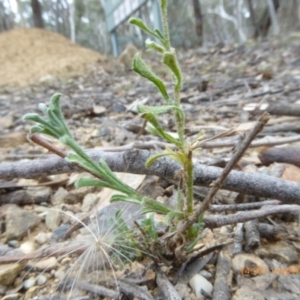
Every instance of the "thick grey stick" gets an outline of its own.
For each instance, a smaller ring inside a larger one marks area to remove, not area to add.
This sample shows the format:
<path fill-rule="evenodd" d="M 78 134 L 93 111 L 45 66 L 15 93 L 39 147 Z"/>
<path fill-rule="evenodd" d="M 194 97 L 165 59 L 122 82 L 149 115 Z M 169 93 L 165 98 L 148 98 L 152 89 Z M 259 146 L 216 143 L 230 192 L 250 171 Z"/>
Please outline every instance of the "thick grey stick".
<path fill-rule="evenodd" d="M 294 204 L 300 204 L 300 184 L 295 182 L 288 181 L 265 175 L 253 173 L 247 173 L 232 170 L 221 188 L 247 194 L 280 200 L 285 203 Z M 181 168 L 179 164 L 167 157 L 159 158 L 148 170 L 144 165 L 151 153 L 146 150 L 130 150 L 122 152 L 106 152 L 95 149 L 88 151 L 88 154 L 97 161 L 101 158 L 105 159 L 107 163 L 114 172 L 126 172 L 136 174 L 144 174 L 155 175 L 171 179 L 174 179 L 176 174 Z M 79 168 L 68 163 L 64 159 L 54 156 L 45 159 L 35 160 L 27 162 L 20 162 L 4 163 L 0 164 L 0 179 L 5 180 L 10 180 L 14 178 L 37 178 L 43 175 L 51 175 L 79 171 Z M 194 169 L 195 185 L 204 186 L 208 186 L 221 175 L 222 169 L 217 167 L 203 165 L 198 163 Z"/>

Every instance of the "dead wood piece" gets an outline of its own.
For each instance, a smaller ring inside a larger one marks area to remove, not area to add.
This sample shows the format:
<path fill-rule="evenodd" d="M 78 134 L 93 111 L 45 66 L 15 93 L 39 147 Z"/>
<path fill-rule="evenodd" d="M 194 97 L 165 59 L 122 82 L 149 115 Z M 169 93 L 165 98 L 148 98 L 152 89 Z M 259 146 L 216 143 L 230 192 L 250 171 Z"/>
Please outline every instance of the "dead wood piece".
<path fill-rule="evenodd" d="M 244 229 L 243 231 L 244 225 L 243 223 L 238 223 L 236 227 L 236 230 L 234 236 L 234 244 L 233 255 L 235 255 L 242 252 L 243 243 L 244 233 Z"/>
<path fill-rule="evenodd" d="M 249 203 L 236 204 L 222 205 L 212 205 L 209 210 L 211 212 L 216 212 L 235 211 L 246 210 L 258 208 L 267 205 L 279 205 L 281 202 L 277 200 L 269 200 L 265 201 Z"/>
<path fill-rule="evenodd" d="M 286 203 L 300 203 L 300 184 L 275 178 L 271 176 L 260 174 L 242 172 L 233 170 L 228 176 L 222 186 L 223 190 L 224 189 L 257 196 L 281 200 Z M 127 172 L 135 174 L 139 174 L 154 175 L 165 178 L 174 179 L 181 167 L 173 160 L 167 157 L 158 159 L 149 169 L 144 166 L 151 153 L 146 150 L 131 150 L 123 152 L 104 152 L 97 149 L 87 152 L 94 160 L 99 161 L 102 157 L 114 172 Z M 36 178 L 45 175 L 50 175 L 74 172 L 80 170 L 78 167 L 68 163 L 64 159 L 52 156 L 47 159 L 41 160 L 35 160 L 30 162 L 4 163 L 0 164 L 0 179 L 11 180 L 14 178 Z M 201 186 L 208 186 L 221 175 L 222 169 L 217 167 L 196 164 L 194 170 L 194 184 Z"/>
<path fill-rule="evenodd" d="M 68 245 L 66 246 L 57 244 L 55 245 L 45 249 L 41 249 L 33 253 L 27 254 L 19 253 L 2 256 L 0 256 L 0 264 L 11 263 L 26 260 L 31 260 L 38 259 L 46 257 L 54 256 L 57 257 L 69 254 L 69 253 L 76 254 L 82 254 L 88 247 L 88 245 L 82 245 L 84 244 L 79 245 L 75 244 L 76 245 Z"/>
<path fill-rule="evenodd" d="M 283 147 L 275 148 L 277 147 L 273 147 L 267 149 L 260 154 L 259 153 L 259 158 L 264 165 L 269 165 L 275 162 L 286 163 L 292 164 L 296 166 L 300 167 L 300 148 L 294 147 Z"/>
<path fill-rule="evenodd" d="M 61 283 L 59 285 L 58 289 L 63 290 L 67 289 L 69 285 L 72 286 L 74 281 L 76 281 L 76 288 L 78 288 L 95 294 L 104 297 L 108 297 L 114 299 L 119 299 L 120 293 L 117 291 L 112 290 L 102 286 L 89 283 L 86 281 L 77 280 L 76 278 L 67 278 L 69 279 L 65 280 Z"/>
<path fill-rule="evenodd" d="M 300 211 L 300 205 L 281 205 L 279 206 L 265 206 L 258 210 L 254 210 L 245 212 L 238 212 L 234 214 L 228 215 L 211 215 L 203 217 L 203 221 L 206 227 L 211 228 L 215 228 L 227 225 L 239 223 L 248 221 L 268 216 L 274 214 L 287 213 L 299 215 Z"/>
<path fill-rule="evenodd" d="M 264 128 L 263 132 L 264 134 L 268 134 L 282 132 L 295 132 L 299 133 L 300 131 L 300 126 L 299 121 L 293 121 L 295 122 L 284 123 L 276 125 L 271 125 Z"/>
<path fill-rule="evenodd" d="M 231 298 L 231 293 L 229 283 L 230 285 L 229 279 L 231 267 L 231 263 L 229 258 L 225 255 L 224 251 L 221 251 L 219 254 L 216 270 L 216 274 L 214 284 L 213 296 L 212 299 L 215 300 L 230 300 Z"/>
<path fill-rule="evenodd" d="M 257 225 L 257 229 L 259 232 L 261 237 L 264 238 L 271 240 L 278 239 L 284 234 L 285 236 L 287 232 L 283 227 L 269 224 L 265 223 L 258 223 Z"/>
<path fill-rule="evenodd" d="M 156 276 L 156 281 L 158 286 L 160 290 L 164 296 L 166 300 L 181 300 L 181 298 L 175 288 L 162 271 L 158 265 L 155 266 Z"/>
<path fill-rule="evenodd" d="M 33 188 L 29 190 L 19 190 L 13 191 L 9 193 L 0 194 L 0 205 L 9 204 L 23 205 L 30 204 L 38 204 L 42 202 L 49 202 L 51 193 L 49 192 L 44 193 L 43 191 L 41 194 L 41 189 L 39 188 Z"/>
<path fill-rule="evenodd" d="M 260 244 L 260 236 L 259 232 L 257 228 L 257 220 L 246 221 L 244 228 L 245 227 L 246 248 L 247 253 L 248 252 L 253 249 L 258 247 Z"/>
<path fill-rule="evenodd" d="M 281 103 L 277 104 L 270 103 L 267 109 L 267 110 L 270 114 L 279 115 L 284 116 L 282 115 L 291 116 L 300 116 L 300 105 L 294 104 L 285 104 Z"/>
<path fill-rule="evenodd" d="M 294 136 L 278 138 L 271 138 L 269 137 L 258 139 L 252 142 L 249 148 L 254 147 L 272 146 L 290 143 L 296 142 L 300 140 L 300 135 L 296 135 Z M 232 147 L 236 145 L 237 139 L 238 138 L 232 138 L 229 140 L 225 140 L 221 139 L 213 141 L 209 141 L 202 144 L 201 145 L 202 148 L 209 149 L 223 147 Z"/>
<path fill-rule="evenodd" d="M 143 300 L 155 300 L 149 292 L 146 286 L 140 286 L 133 284 L 120 280 L 117 283 L 120 290 L 120 291 L 131 298 L 137 298 Z"/>

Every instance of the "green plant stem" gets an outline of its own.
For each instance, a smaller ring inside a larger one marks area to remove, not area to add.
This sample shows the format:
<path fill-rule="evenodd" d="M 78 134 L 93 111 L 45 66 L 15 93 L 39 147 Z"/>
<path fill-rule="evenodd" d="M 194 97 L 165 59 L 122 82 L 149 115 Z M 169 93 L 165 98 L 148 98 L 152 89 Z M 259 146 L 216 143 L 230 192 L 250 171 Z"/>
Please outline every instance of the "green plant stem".
<path fill-rule="evenodd" d="M 208 210 L 211 203 L 214 197 L 235 165 L 241 158 L 251 143 L 257 135 L 264 127 L 270 118 L 270 115 L 265 111 L 260 117 L 258 121 L 255 125 L 253 129 L 247 134 L 242 142 L 239 146 L 236 152 L 223 170 L 222 173 L 218 179 L 212 183 L 212 187 L 211 189 L 203 201 L 201 206 L 194 212 L 192 216 L 185 221 L 180 228 L 177 229 L 176 235 L 172 238 L 174 242 L 182 235 L 185 235 L 186 233 L 193 224 L 197 222 L 201 214 Z"/>
<path fill-rule="evenodd" d="M 193 200 L 194 202 L 193 193 L 193 183 L 194 181 L 192 156 L 192 152 L 190 149 L 189 152 L 187 156 L 186 171 L 187 175 L 186 186 L 186 191 L 187 207 L 187 211 L 188 215 L 191 215 L 193 213 L 194 209 L 194 205 Z"/>
<path fill-rule="evenodd" d="M 180 150 L 186 155 L 184 131 L 184 122 L 178 111 L 173 110 L 174 112 L 176 125 L 179 141 L 182 146 L 181 146 Z"/>

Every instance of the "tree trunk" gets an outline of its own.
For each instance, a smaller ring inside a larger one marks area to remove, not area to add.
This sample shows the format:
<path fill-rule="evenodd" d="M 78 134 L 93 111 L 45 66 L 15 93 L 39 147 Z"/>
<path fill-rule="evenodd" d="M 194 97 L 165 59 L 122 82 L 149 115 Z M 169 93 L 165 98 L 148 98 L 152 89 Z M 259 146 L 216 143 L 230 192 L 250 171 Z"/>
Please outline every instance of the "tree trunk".
<path fill-rule="evenodd" d="M 255 18 L 255 14 L 254 12 L 252 0 L 248 0 L 247 3 L 248 1 L 248 6 L 250 14 L 250 17 L 253 29 L 254 29 L 254 34 L 253 32 L 252 38 L 257 38 L 259 34 L 259 28 L 256 23 Z"/>
<path fill-rule="evenodd" d="M 23 3 L 19 0 L 15 1 L 17 2 L 18 13 L 20 17 L 20 23 L 22 28 L 25 28 L 26 26 L 26 25 L 23 13 Z"/>
<path fill-rule="evenodd" d="M 202 17 L 201 6 L 199 0 L 193 0 L 193 5 L 195 20 L 196 29 L 196 33 L 199 39 L 199 45 L 201 46 L 203 42 L 203 26 Z"/>
<path fill-rule="evenodd" d="M 257 35 L 254 37 L 258 37 L 258 34 L 259 34 L 264 37 L 266 37 L 269 31 L 269 29 L 272 23 L 272 20 L 270 12 L 269 4 L 268 4 L 264 11 L 264 12 L 258 24 L 259 30 L 257 33 Z M 278 0 L 272 0 L 272 2 L 275 14 L 277 12 L 280 5 L 280 1 Z"/>
<path fill-rule="evenodd" d="M 40 6 L 39 0 L 31 0 L 31 4 L 33 15 L 33 19 L 34 27 L 43 28 L 44 26 L 42 16 L 42 11 L 41 4 Z"/>
<path fill-rule="evenodd" d="M 7 30 L 12 29 L 14 25 L 13 21 L 13 17 L 11 14 L 11 9 L 10 2 L 8 2 L 9 4 L 10 12 L 7 12 L 5 8 L 4 4 L 1 0 L 0 2 L 0 31 L 4 31 Z"/>
<path fill-rule="evenodd" d="M 69 13 L 69 17 L 70 33 L 70 37 L 71 41 L 75 43 L 76 42 L 76 38 L 75 21 L 75 16 L 74 5 L 74 1 L 73 1 L 69 4 L 68 5 Z M 65 2 L 68 3 L 68 1 Z"/>

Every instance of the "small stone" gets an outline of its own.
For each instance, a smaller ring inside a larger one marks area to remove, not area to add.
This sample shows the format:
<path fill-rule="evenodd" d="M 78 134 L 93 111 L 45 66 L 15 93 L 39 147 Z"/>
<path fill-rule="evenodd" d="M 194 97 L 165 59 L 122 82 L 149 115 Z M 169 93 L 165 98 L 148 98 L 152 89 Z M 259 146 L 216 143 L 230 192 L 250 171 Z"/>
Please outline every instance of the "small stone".
<path fill-rule="evenodd" d="M 87 212 L 94 208 L 96 204 L 99 200 L 99 196 L 97 194 L 93 193 L 86 194 L 83 200 L 82 209 L 83 212 Z"/>
<path fill-rule="evenodd" d="M 42 245 L 46 243 L 47 241 L 47 234 L 44 232 L 39 232 L 35 238 L 35 240 L 38 244 Z"/>
<path fill-rule="evenodd" d="M 286 243 L 282 241 L 281 241 L 273 243 L 269 244 L 268 244 L 263 247 L 259 247 L 255 252 L 258 256 L 266 257 L 271 259 L 275 259 L 283 263 L 285 263 L 289 265 L 294 263 L 298 263 L 298 256 L 297 251 L 294 250 L 291 246 Z"/>
<path fill-rule="evenodd" d="M 58 228 L 60 224 L 61 220 L 61 213 L 59 211 L 55 210 L 53 210 L 49 209 L 46 216 L 46 225 L 50 230 L 54 230 Z"/>
<path fill-rule="evenodd" d="M 115 104 L 114 104 L 112 108 L 112 112 L 122 112 L 126 111 L 126 107 L 121 104 L 117 103 Z"/>
<path fill-rule="evenodd" d="M 8 128 L 12 127 L 14 123 L 13 116 L 14 115 L 8 115 L 4 116 L 1 116 L 1 121 L 2 125 L 4 128 Z"/>
<path fill-rule="evenodd" d="M 258 276 L 265 275 L 269 273 L 269 269 L 266 263 L 260 258 L 255 255 L 251 254 L 244 253 L 240 253 L 236 255 L 235 255 L 233 259 L 232 260 L 232 267 L 234 271 L 235 275 L 241 275 L 239 274 L 245 275 Z"/>
<path fill-rule="evenodd" d="M 36 204 L 45 202 L 46 203 L 49 201 L 52 194 L 52 189 L 49 187 L 33 187 L 35 188 L 30 188 L 27 190 L 27 194 L 30 199 Z"/>
<path fill-rule="evenodd" d="M 212 278 L 212 274 L 209 272 L 205 270 L 203 270 L 198 273 L 208 280 L 210 280 Z"/>
<path fill-rule="evenodd" d="M 58 263 L 56 258 L 54 257 L 49 257 L 49 258 L 42 260 L 39 261 L 33 264 L 33 267 L 38 271 L 51 270 L 55 268 L 56 268 Z"/>
<path fill-rule="evenodd" d="M 64 224 L 60 226 L 53 232 L 53 233 L 51 237 L 51 240 L 55 241 L 59 241 L 59 240 L 63 239 L 66 233 L 70 227 L 70 225 L 68 224 Z"/>
<path fill-rule="evenodd" d="M 99 129 L 99 136 L 102 137 L 109 136 L 111 132 L 109 128 L 105 127 L 103 127 Z"/>
<path fill-rule="evenodd" d="M 61 187 L 59 187 L 59 188 L 52 197 L 51 200 L 52 205 L 56 206 L 64 203 L 64 199 L 66 198 L 69 193 L 68 191 Z"/>
<path fill-rule="evenodd" d="M 28 290 L 29 289 L 34 286 L 34 285 L 36 281 L 36 279 L 32 277 L 24 281 L 23 285 L 24 289 Z"/>
<path fill-rule="evenodd" d="M 213 287 L 211 283 L 209 281 L 199 274 L 195 274 L 189 281 L 189 284 L 194 292 L 197 298 L 201 297 L 202 293 L 201 294 L 201 290 L 203 290 L 208 294 L 210 295 L 212 293 Z"/>
<path fill-rule="evenodd" d="M 16 240 L 11 240 L 7 242 L 8 246 L 15 249 L 19 247 L 19 242 Z"/>
<path fill-rule="evenodd" d="M 250 287 L 246 286 L 244 287 L 242 287 L 236 291 L 235 295 L 233 296 L 232 300 L 265 300 L 266 298 L 262 296 L 259 292 L 253 291 Z"/>
<path fill-rule="evenodd" d="M 25 260 L 24 262 L 15 263 L 9 264 L 1 264 L 0 267 L 0 281 L 1 285 L 8 286 L 12 284 L 18 275 L 19 275 L 23 268 L 26 264 Z"/>
<path fill-rule="evenodd" d="M 106 108 L 104 106 L 96 105 L 93 107 L 93 113 L 99 116 L 101 116 L 105 115 L 106 111 Z"/>
<path fill-rule="evenodd" d="M 71 211 L 63 211 L 61 215 L 61 220 L 63 224 L 70 223 L 71 221 L 71 224 L 73 220 L 75 220 L 74 216 L 75 214 Z"/>
<path fill-rule="evenodd" d="M 184 283 L 177 283 L 175 287 L 176 290 L 181 298 L 182 299 L 190 299 L 190 288 Z"/>
<path fill-rule="evenodd" d="M 32 241 L 27 241 L 23 243 L 22 243 L 20 247 L 20 249 L 23 253 L 28 254 L 34 252 L 36 250 L 36 246 L 34 242 Z"/>
<path fill-rule="evenodd" d="M 40 218 L 34 214 L 30 212 L 20 208 L 16 205 L 12 204 L 8 204 L 1 207 L 2 212 L 5 217 L 5 230 L 4 234 L 7 239 L 19 239 L 25 235 L 28 231 L 30 229 L 36 226 L 40 222 Z"/>
<path fill-rule="evenodd" d="M 62 280 L 64 278 L 65 274 L 65 272 L 60 269 L 56 271 L 55 274 L 55 278 L 60 279 L 58 280 Z"/>
<path fill-rule="evenodd" d="M 39 275 L 37 279 L 37 283 L 38 285 L 42 285 L 46 283 L 47 279 L 47 277 L 46 276 L 42 274 L 43 275 Z"/>

